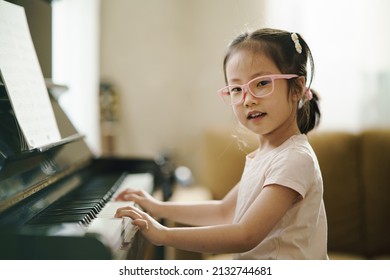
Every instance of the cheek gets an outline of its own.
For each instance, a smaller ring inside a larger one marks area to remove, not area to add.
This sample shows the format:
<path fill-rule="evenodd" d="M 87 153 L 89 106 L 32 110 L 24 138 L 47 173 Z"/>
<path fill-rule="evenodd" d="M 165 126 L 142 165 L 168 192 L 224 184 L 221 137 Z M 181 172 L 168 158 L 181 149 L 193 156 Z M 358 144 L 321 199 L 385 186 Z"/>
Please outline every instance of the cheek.
<path fill-rule="evenodd" d="M 242 115 L 242 111 L 243 111 L 241 106 L 237 105 L 233 105 L 232 108 L 234 113 L 238 118 L 241 113 Z"/>
<path fill-rule="evenodd" d="M 232 106 L 233 112 L 236 118 L 240 121 L 246 118 L 245 115 L 243 107 L 239 105 L 234 105 L 236 106 Z"/>

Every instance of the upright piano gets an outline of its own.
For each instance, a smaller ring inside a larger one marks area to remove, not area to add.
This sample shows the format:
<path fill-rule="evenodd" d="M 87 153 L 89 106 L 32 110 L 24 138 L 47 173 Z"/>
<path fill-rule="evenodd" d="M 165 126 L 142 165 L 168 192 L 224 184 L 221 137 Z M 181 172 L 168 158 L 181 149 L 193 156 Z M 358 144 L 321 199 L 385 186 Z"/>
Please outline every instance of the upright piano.
<path fill-rule="evenodd" d="M 134 158 L 96 158 L 64 112 L 55 98 L 51 96 L 52 105 L 63 141 L 42 149 L 24 149 L 24 140 L 4 85 L 0 82 L 0 259 L 143 259 L 145 255 L 145 240 L 132 225 L 129 218 L 118 219 L 113 217 L 117 208 L 132 203 L 114 201 L 115 195 L 125 187 L 139 188 L 151 192 L 161 183 L 162 179 L 159 165 L 152 159 Z"/>

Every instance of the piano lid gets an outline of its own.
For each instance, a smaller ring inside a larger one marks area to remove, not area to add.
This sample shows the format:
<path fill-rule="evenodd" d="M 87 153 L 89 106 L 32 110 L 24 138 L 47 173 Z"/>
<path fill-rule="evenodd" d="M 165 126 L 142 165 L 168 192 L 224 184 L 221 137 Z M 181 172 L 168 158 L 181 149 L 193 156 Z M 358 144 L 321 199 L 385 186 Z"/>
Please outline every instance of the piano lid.
<path fill-rule="evenodd" d="M 89 163 L 93 158 L 93 154 L 61 108 L 56 100 L 51 95 L 50 98 L 54 112 L 63 140 L 58 143 L 37 149 L 29 150 L 24 148 L 24 138 L 19 127 L 4 85 L 0 84 L 0 213 L 31 195 L 53 183 L 73 171 L 81 168 Z"/>

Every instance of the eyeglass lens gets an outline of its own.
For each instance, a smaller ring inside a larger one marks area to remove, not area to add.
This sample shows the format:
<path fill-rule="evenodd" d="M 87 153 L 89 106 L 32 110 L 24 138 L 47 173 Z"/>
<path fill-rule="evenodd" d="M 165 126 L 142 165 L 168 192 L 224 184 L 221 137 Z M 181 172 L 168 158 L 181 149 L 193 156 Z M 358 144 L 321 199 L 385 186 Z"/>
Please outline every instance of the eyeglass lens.
<path fill-rule="evenodd" d="M 248 88 L 251 93 L 255 96 L 258 97 L 262 97 L 267 95 L 271 93 L 273 89 L 273 81 L 271 78 L 267 77 L 259 77 L 258 79 L 254 79 L 248 84 Z M 228 94 L 224 95 L 224 97 L 228 103 L 235 104 L 240 102 L 243 98 L 244 91 L 242 87 L 240 86 L 231 86 L 227 87 Z"/>

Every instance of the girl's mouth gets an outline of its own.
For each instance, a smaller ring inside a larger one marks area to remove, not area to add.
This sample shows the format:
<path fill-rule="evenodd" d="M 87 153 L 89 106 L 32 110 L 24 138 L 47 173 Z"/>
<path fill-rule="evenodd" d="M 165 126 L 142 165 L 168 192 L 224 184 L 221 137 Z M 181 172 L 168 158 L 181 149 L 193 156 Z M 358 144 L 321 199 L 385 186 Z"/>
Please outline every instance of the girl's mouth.
<path fill-rule="evenodd" d="M 260 118 L 264 117 L 266 114 L 267 113 L 259 112 L 250 112 L 247 116 L 247 118 L 248 120 Z"/>

